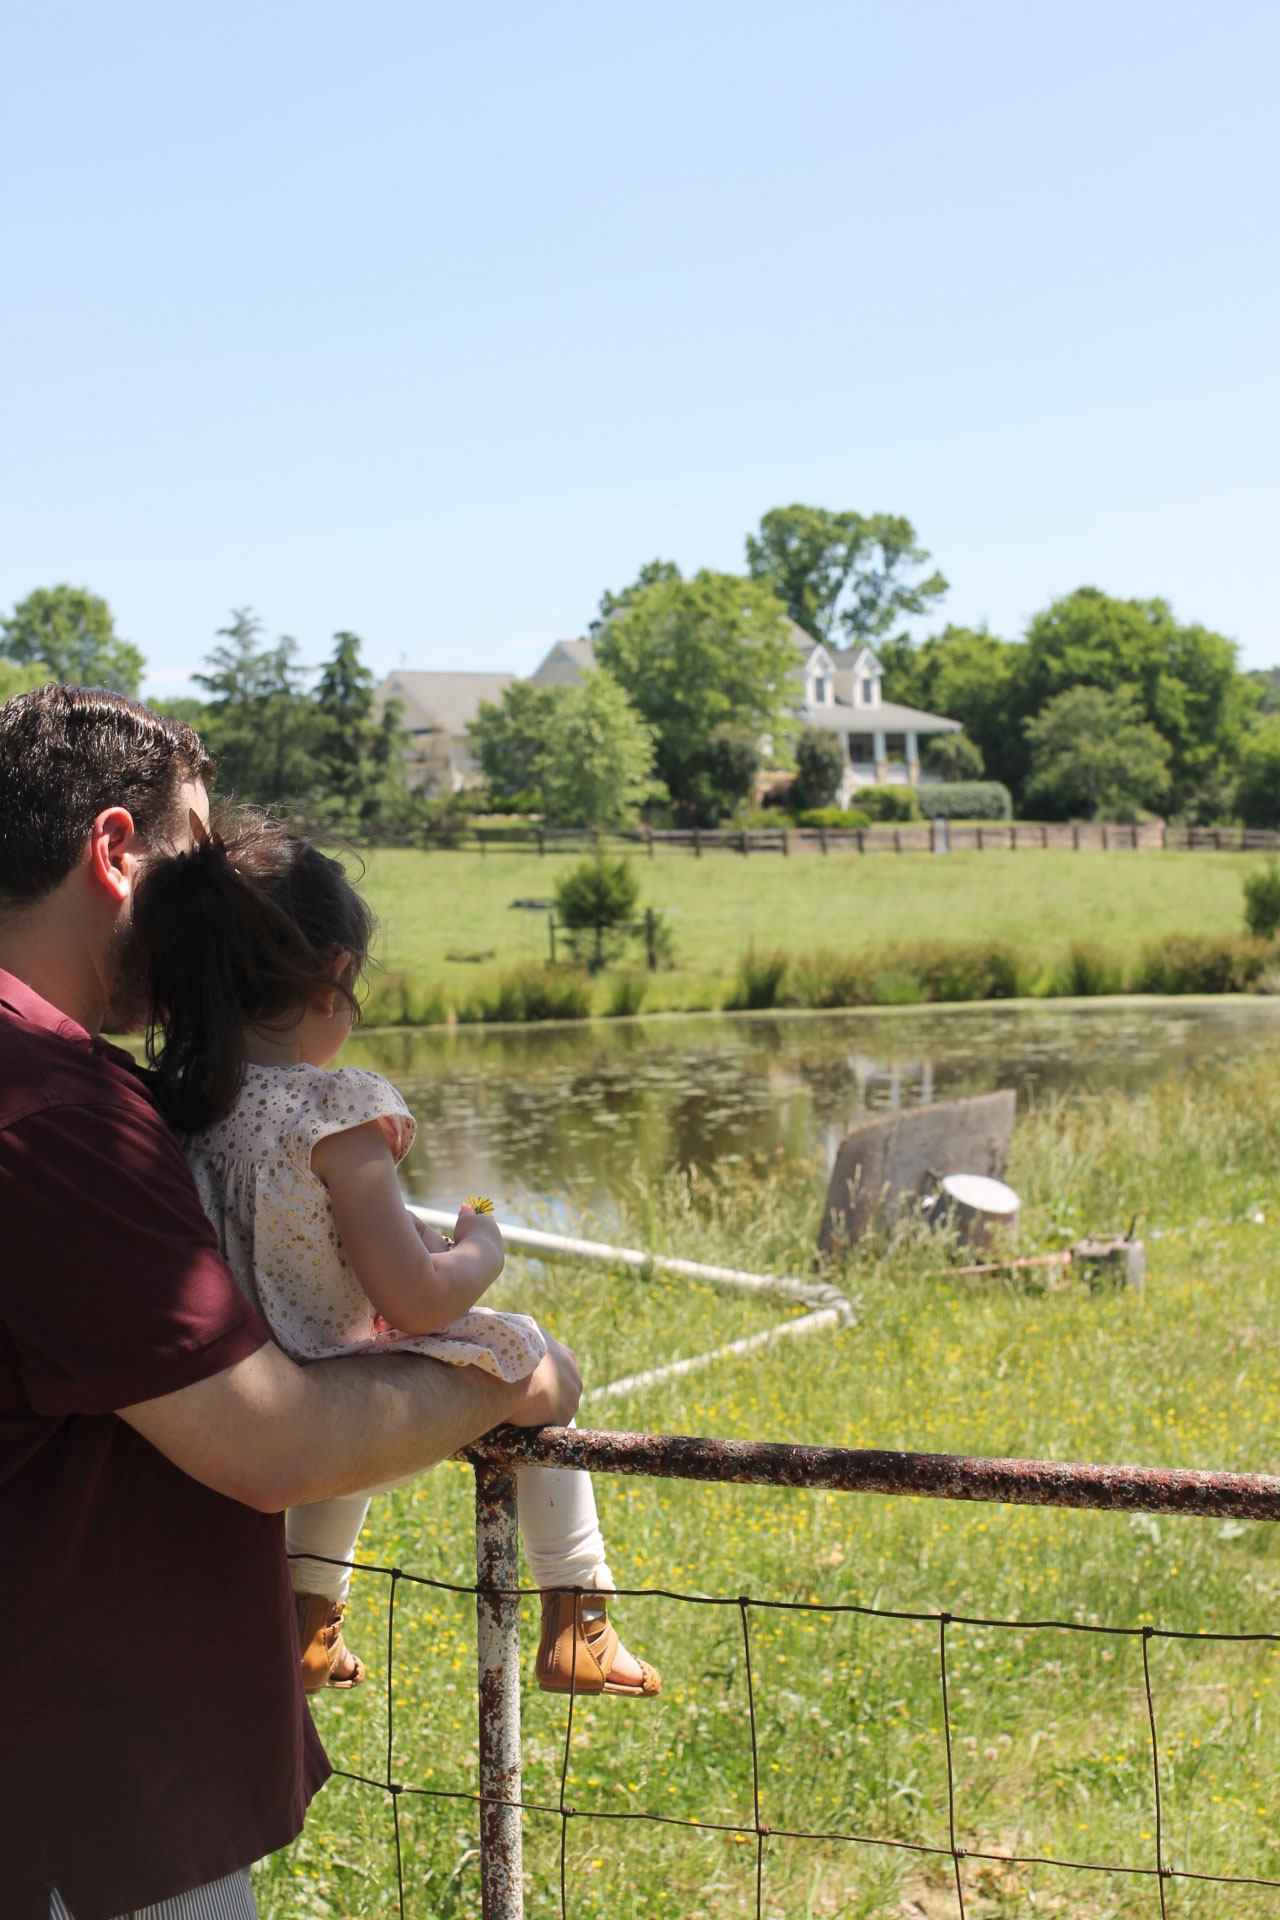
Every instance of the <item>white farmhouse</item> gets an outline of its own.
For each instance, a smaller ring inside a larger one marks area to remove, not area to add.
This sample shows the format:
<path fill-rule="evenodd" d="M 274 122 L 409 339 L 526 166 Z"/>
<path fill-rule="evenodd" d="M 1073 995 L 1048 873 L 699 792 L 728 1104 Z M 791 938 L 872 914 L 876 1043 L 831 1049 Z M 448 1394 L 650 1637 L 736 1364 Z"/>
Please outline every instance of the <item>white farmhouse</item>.
<path fill-rule="evenodd" d="M 838 799 L 844 807 L 857 787 L 870 784 L 917 784 L 921 779 L 920 740 L 961 730 L 957 721 L 883 700 L 881 663 L 871 647 L 864 643 L 845 649 L 829 648 L 793 625 L 799 661 L 795 673 L 800 693 L 795 716 L 806 726 L 834 733 L 843 747 L 845 768 Z"/>
<path fill-rule="evenodd" d="M 481 700 L 497 702 L 516 676 L 506 673 L 409 671 L 398 669 L 387 676 L 375 691 L 375 709 L 379 714 L 392 699 L 401 702 L 402 724 L 406 733 L 406 775 L 409 786 L 441 794 L 453 793 L 478 781 L 479 769 L 470 749 L 467 726 L 476 716 Z"/>

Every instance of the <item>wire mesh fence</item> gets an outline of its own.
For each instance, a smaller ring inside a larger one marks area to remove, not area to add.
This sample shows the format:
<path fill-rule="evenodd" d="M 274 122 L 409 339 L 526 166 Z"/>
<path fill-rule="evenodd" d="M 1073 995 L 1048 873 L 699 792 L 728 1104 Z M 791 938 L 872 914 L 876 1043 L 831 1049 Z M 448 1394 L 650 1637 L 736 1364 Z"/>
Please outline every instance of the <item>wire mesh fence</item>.
<path fill-rule="evenodd" d="M 525 1911 L 521 1821 L 532 1815 L 558 1826 L 558 1912 L 569 1920 L 576 1904 L 569 1835 L 596 1823 L 658 1827 L 733 1839 L 754 1850 L 754 1882 L 738 1910 L 765 1920 L 770 1863 L 782 1846 L 819 1845 L 856 1861 L 879 1851 L 947 1868 L 949 1910 L 961 1920 L 975 1920 L 974 1869 L 1055 1869 L 1081 1885 L 1126 1883 L 1149 1888 L 1151 1914 L 1176 1920 L 1178 1889 L 1255 1890 L 1267 1903 L 1251 1911 L 1280 1911 L 1280 1871 L 1216 1871 L 1175 1863 L 1167 1843 L 1169 1764 L 1162 1756 L 1160 1679 L 1154 1666 L 1157 1648 L 1195 1643 L 1280 1652 L 1280 1633 L 1224 1631 L 1050 1617 L 1018 1618 L 740 1593 L 717 1595 L 659 1587 L 618 1590 L 628 1600 L 715 1611 L 734 1620 L 745 1683 L 746 1814 L 737 1820 L 675 1813 L 658 1806 L 584 1806 L 572 1791 L 578 1692 L 570 1691 L 553 1793 L 524 1792 L 521 1754 L 520 1603 L 537 1593 L 519 1585 L 514 1471 L 525 1463 L 687 1480 L 1231 1520 L 1280 1519 L 1280 1477 L 881 1452 L 578 1430 L 502 1431 L 468 1453 L 476 1473 L 477 1572 L 474 1584 L 433 1579 L 395 1566 L 358 1562 L 359 1578 L 386 1584 L 385 1767 L 379 1772 L 335 1771 L 386 1799 L 394 1839 L 395 1886 L 387 1890 L 386 1912 L 403 1920 L 426 1920 L 402 1846 L 402 1809 L 413 1802 L 463 1802 L 478 1811 L 483 1920 L 522 1920 Z M 998 1645 L 1000 1636 L 1064 1636 L 1110 1650 L 1129 1648 L 1140 1663 L 1137 1694 L 1144 1726 L 1147 1823 L 1141 1857 L 1094 1857 L 1087 1843 L 1074 1853 L 966 1841 L 971 1780 L 957 1747 L 956 1649 Z M 784 1615 L 831 1629 L 839 1622 L 895 1623 L 929 1637 L 938 1713 L 936 1739 L 943 1830 L 931 1836 L 770 1819 L 761 1720 L 760 1623 Z M 400 1779 L 397 1740 L 397 1598 L 408 1587 L 475 1599 L 477 1612 L 479 1780 L 475 1790 Z"/>

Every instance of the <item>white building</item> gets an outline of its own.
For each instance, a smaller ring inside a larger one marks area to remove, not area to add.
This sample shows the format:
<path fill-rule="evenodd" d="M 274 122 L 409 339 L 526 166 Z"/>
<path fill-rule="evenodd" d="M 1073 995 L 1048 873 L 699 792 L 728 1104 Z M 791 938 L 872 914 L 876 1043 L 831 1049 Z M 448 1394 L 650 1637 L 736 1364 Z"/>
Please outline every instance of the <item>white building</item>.
<path fill-rule="evenodd" d="M 804 725 L 835 734 L 844 750 L 845 769 L 838 798 L 844 807 L 858 787 L 870 784 L 917 784 L 921 781 L 920 742 L 929 737 L 961 730 L 959 722 L 882 699 L 882 666 L 874 651 L 865 643 L 846 649 L 829 648 L 793 625 L 799 660 L 794 674 L 800 688 L 796 716 Z"/>
<path fill-rule="evenodd" d="M 388 675 L 376 689 L 375 710 L 380 713 L 393 698 L 402 704 L 402 724 L 408 737 L 406 744 L 406 769 L 408 785 L 442 794 L 453 793 L 477 781 L 479 770 L 470 749 L 466 725 L 476 717 L 481 700 L 497 703 L 516 676 L 506 673 L 409 671 L 397 670 Z"/>

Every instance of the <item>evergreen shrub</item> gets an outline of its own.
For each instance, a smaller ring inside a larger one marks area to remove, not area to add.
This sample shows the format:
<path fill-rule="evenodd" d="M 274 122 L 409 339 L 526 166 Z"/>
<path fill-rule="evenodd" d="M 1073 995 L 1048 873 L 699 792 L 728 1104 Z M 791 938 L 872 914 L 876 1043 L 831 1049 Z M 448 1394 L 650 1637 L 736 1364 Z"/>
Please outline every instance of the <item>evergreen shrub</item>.
<path fill-rule="evenodd" d="M 1006 821 L 1012 818 L 1012 798 L 1008 788 L 998 781 L 956 781 L 926 784 L 915 790 L 922 815 L 929 818 L 944 816 L 951 819 Z"/>
<path fill-rule="evenodd" d="M 923 819 L 918 798 L 919 789 L 909 785 L 893 786 L 886 785 L 859 788 L 857 793 L 858 807 L 867 814 L 871 822 L 895 824 L 918 823 Z M 955 786 L 947 791 L 956 791 Z"/>

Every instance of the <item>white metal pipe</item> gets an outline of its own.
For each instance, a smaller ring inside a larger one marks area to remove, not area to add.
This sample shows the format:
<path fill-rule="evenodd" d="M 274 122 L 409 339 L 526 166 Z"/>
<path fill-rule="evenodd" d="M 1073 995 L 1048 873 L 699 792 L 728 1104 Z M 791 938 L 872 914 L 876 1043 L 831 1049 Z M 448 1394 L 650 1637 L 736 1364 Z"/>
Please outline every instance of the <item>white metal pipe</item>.
<path fill-rule="evenodd" d="M 620 1397 L 702 1370 L 724 1359 L 738 1357 L 761 1349 L 785 1337 L 806 1335 L 827 1329 L 852 1324 L 854 1316 L 850 1304 L 846 1302 L 839 1306 L 830 1306 L 743 1338 L 716 1349 L 588 1389 L 582 1396 L 584 1403 Z"/>
<path fill-rule="evenodd" d="M 843 1298 L 836 1289 L 825 1283 L 803 1281 L 793 1277 L 764 1275 L 532 1229 L 499 1222 L 504 1243 L 511 1248 L 547 1257 L 602 1262 L 639 1271 L 655 1270 L 738 1289 L 788 1297 L 824 1306 Z M 452 1231 L 456 1215 L 410 1202 L 408 1211 L 440 1231 Z"/>

